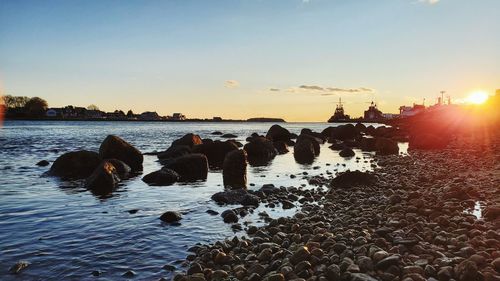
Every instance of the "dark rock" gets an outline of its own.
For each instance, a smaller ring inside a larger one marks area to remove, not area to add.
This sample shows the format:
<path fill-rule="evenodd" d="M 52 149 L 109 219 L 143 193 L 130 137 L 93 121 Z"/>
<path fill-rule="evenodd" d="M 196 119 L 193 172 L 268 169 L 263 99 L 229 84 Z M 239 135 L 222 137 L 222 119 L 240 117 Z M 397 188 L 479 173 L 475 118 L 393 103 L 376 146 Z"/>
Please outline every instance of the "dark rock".
<path fill-rule="evenodd" d="M 212 210 L 208 210 L 205 212 L 211 215 L 218 215 L 219 213 L 219 212 Z"/>
<path fill-rule="evenodd" d="M 158 186 L 163 186 L 170 185 L 178 181 L 180 177 L 178 173 L 173 170 L 167 168 L 163 168 L 163 169 L 150 173 L 146 175 L 142 178 L 142 182 L 143 181 L 149 185 Z"/>
<path fill-rule="evenodd" d="M 17 263 L 12 266 L 9 270 L 10 273 L 13 274 L 17 274 L 21 272 L 23 270 L 28 267 L 30 263 L 26 261 L 18 261 Z"/>
<path fill-rule="evenodd" d="M 448 139 L 437 135 L 422 133 L 424 134 L 413 135 L 410 137 L 409 142 L 409 149 L 442 149 L 446 147 L 448 143 Z"/>
<path fill-rule="evenodd" d="M 383 270 L 393 265 L 398 265 L 400 261 L 401 257 L 398 255 L 393 255 L 380 260 L 376 265 L 377 269 L 381 269 Z"/>
<path fill-rule="evenodd" d="M 370 276 L 370 275 L 362 273 L 349 273 L 350 277 L 349 281 L 376 281 L 379 280 L 375 278 Z"/>
<path fill-rule="evenodd" d="M 170 223 L 177 222 L 181 220 L 182 218 L 181 214 L 178 212 L 170 211 L 168 211 L 161 215 L 160 219 L 165 222 Z"/>
<path fill-rule="evenodd" d="M 82 150 L 78 151 L 66 153 L 57 158 L 52 165 L 49 171 L 50 175 L 71 179 L 80 179 L 85 178 L 91 175 L 101 161 L 98 153 Z"/>
<path fill-rule="evenodd" d="M 215 131 L 210 134 L 214 135 L 223 135 L 223 133 L 219 131 Z"/>
<path fill-rule="evenodd" d="M 130 278 L 134 277 L 136 274 L 133 270 L 129 270 L 121 275 L 124 277 L 129 278 Z"/>
<path fill-rule="evenodd" d="M 118 137 L 113 135 L 108 135 L 105 139 L 101 144 L 99 150 L 99 154 L 102 159 L 110 159 L 114 158 L 120 160 L 124 162 L 134 171 L 142 171 L 143 156 L 142 153 L 130 144 Z"/>
<path fill-rule="evenodd" d="M 250 143 L 245 144 L 244 149 L 247 153 L 248 160 L 251 165 L 265 165 L 276 156 L 277 152 L 272 142 L 268 139 L 264 137 L 254 137 L 248 142 Z"/>
<path fill-rule="evenodd" d="M 360 146 L 363 151 L 376 151 L 377 147 L 376 146 L 377 140 L 374 138 L 370 138 L 364 137 L 361 139 L 361 143 Z"/>
<path fill-rule="evenodd" d="M 333 144 L 329 146 L 330 149 L 335 150 L 342 150 L 346 148 L 346 146 L 343 142 L 337 141 L 336 140 L 332 143 Z"/>
<path fill-rule="evenodd" d="M 285 209 L 290 209 L 295 207 L 295 206 L 292 202 L 287 200 L 283 200 L 282 203 L 282 208 Z"/>
<path fill-rule="evenodd" d="M 323 140 L 319 138 L 306 134 L 302 134 L 297 137 L 297 142 L 299 142 L 305 139 L 306 139 L 310 140 L 313 145 L 314 153 L 317 157 L 320 153 L 320 144 L 324 143 L 323 142 Z"/>
<path fill-rule="evenodd" d="M 237 135 L 232 134 L 228 133 L 226 134 L 224 134 L 220 137 L 225 138 L 237 138 Z"/>
<path fill-rule="evenodd" d="M 226 141 L 222 142 L 218 140 L 215 141 L 194 146 L 193 151 L 195 153 L 199 153 L 203 154 L 207 157 L 210 167 L 217 168 L 221 168 L 223 164 L 225 158 L 228 153 L 232 151 L 238 150 L 238 146 L 234 142 L 230 141 Z"/>
<path fill-rule="evenodd" d="M 86 180 L 85 185 L 86 188 L 91 190 L 94 193 L 100 195 L 105 195 L 111 193 L 118 184 L 120 180 L 116 168 L 111 163 L 107 161 L 103 161 L 95 170 Z"/>
<path fill-rule="evenodd" d="M 351 157 L 355 156 L 355 152 L 350 148 L 345 148 L 343 149 L 339 152 L 339 155 L 342 157 Z"/>
<path fill-rule="evenodd" d="M 259 197 L 252 194 L 243 189 L 237 189 L 235 190 L 229 190 L 221 192 L 216 193 L 210 198 L 216 202 L 220 204 L 239 204 L 244 205 L 259 206 Z"/>
<path fill-rule="evenodd" d="M 202 154 L 195 153 L 179 157 L 174 159 L 165 165 L 165 168 L 171 169 L 178 173 L 181 181 L 187 181 L 204 180 L 207 178 L 208 170 L 208 161 L 206 156 Z"/>
<path fill-rule="evenodd" d="M 376 141 L 376 145 L 375 143 L 377 154 L 383 155 L 398 154 L 399 152 L 399 148 L 397 142 L 393 140 L 386 138 L 377 138 Z"/>
<path fill-rule="evenodd" d="M 190 146 L 186 145 L 176 145 L 168 148 L 166 151 L 158 153 L 157 156 L 160 160 L 171 159 L 190 154 L 192 152 L 192 148 Z"/>
<path fill-rule="evenodd" d="M 484 218 L 488 220 L 492 220 L 492 221 L 500 217 L 500 205 L 493 205 L 491 206 L 487 206 L 484 210 L 484 215 L 483 213 Z"/>
<path fill-rule="evenodd" d="M 232 210 L 227 210 L 223 212 L 222 212 L 221 216 L 223 219 L 225 223 L 235 223 L 239 221 L 238 217 L 234 211 Z"/>
<path fill-rule="evenodd" d="M 226 155 L 223 165 L 223 182 L 225 187 L 229 187 L 233 189 L 246 189 L 247 181 L 246 171 L 247 167 L 247 158 L 245 150 L 233 150 Z"/>
<path fill-rule="evenodd" d="M 297 250 L 296 250 L 290 258 L 290 262 L 295 265 L 302 261 L 308 261 L 311 255 L 307 247 L 301 247 Z"/>
<path fill-rule="evenodd" d="M 343 140 L 353 139 L 360 135 L 359 134 L 354 125 L 350 124 L 344 124 L 346 125 L 341 125 L 337 127 L 333 127 L 327 132 L 331 133 L 328 135 L 329 139 L 335 139 L 345 141 Z"/>
<path fill-rule="evenodd" d="M 330 185 L 333 187 L 348 187 L 362 185 L 369 185 L 375 183 L 376 177 L 372 174 L 366 172 L 356 171 L 348 171 L 341 173 L 331 181 Z"/>
<path fill-rule="evenodd" d="M 123 179 L 127 178 L 131 171 L 131 168 L 124 162 L 120 160 L 116 159 L 105 159 L 105 161 L 107 161 L 111 163 L 115 168 L 120 178 Z"/>
<path fill-rule="evenodd" d="M 289 152 L 289 151 L 288 147 L 286 143 L 282 141 L 274 141 L 273 144 L 276 149 L 279 155 L 280 154 L 285 154 Z"/>
<path fill-rule="evenodd" d="M 199 135 L 193 134 L 194 133 L 189 133 L 178 139 L 174 141 L 173 140 L 172 146 L 183 145 L 193 148 L 192 147 L 196 145 L 202 144 L 202 140 Z"/>
<path fill-rule="evenodd" d="M 50 164 L 47 160 L 44 160 L 40 161 L 35 165 L 43 167 L 50 165 Z"/>
<path fill-rule="evenodd" d="M 309 164 L 313 162 L 315 157 L 315 153 L 313 141 L 309 138 L 301 138 L 300 135 L 294 147 L 294 157 L 297 162 L 303 164 Z"/>
<path fill-rule="evenodd" d="M 289 131 L 281 126 L 277 124 L 271 126 L 266 135 L 266 138 L 275 142 L 279 141 L 287 143 L 291 138 L 291 135 Z"/>

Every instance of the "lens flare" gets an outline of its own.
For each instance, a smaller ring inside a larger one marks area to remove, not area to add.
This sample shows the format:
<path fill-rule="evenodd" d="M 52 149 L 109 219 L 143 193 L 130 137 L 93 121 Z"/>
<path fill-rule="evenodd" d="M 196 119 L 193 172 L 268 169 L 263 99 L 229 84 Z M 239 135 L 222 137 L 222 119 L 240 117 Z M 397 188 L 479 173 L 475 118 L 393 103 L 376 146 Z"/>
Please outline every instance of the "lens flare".
<path fill-rule="evenodd" d="M 467 104 L 468 103 L 475 104 L 481 104 L 485 103 L 488 99 L 488 97 L 489 97 L 487 93 L 482 91 L 472 92 L 466 99 Z"/>

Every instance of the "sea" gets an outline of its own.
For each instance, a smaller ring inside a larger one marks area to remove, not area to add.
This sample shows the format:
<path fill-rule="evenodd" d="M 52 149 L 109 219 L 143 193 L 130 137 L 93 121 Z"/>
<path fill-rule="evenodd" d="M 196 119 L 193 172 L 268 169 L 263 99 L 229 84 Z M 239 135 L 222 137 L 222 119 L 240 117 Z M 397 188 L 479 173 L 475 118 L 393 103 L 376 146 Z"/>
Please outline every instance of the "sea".
<path fill-rule="evenodd" d="M 144 174 L 121 182 L 116 191 L 107 198 L 95 196 L 84 188 L 81 181 L 65 181 L 43 175 L 51 166 L 40 167 L 35 164 L 42 160 L 52 162 L 63 153 L 82 149 L 96 151 L 106 136 L 111 134 L 121 137 L 144 153 L 166 150 L 174 140 L 188 133 L 197 133 L 203 138 L 220 139 L 211 132 L 218 131 L 237 135 L 236 140 L 244 144 L 247 137 L 254 133 L 265 134 L 273 123 L 207 123 L 134 122 L 74 121 L 5 121 L 0 129 L 0 280 L 126 280 L 125 272 L 134 271 L 133 280 L 158 280 L 162 278 L 170 279 L 173 273 L 163 267 L 171 264 L 179 271 L 183 270 L 183 261 L 189 253 L 188 249 L 198 243 L 205 244 L 235 236 L 246 236 L 244 231 L 236 232 L 217 215 L 206 213 L 210 210 L 220 212 L 235 206 L 219 206 L 210 198 L 214 193 L 223 191 L 221 170 L 210 170 L 207 180 L 190 183 L 179 183 L 169 186 L 149 186 L 141 180 L 142 176 L 161 168 L 155 155 L 144 155 Z M 320 154 L 311 165 L 297 164 L 293 157 L 293 147 L 288 154 L 279 155 L 266 166 L 248 167 L 249 189 L 259 189 L 265 184 L 272 184 L 278 187 L 327 188 L 310 186 L 304 175 L 312 176 L 349 170 L 372 170 L 372 154 L 355 149 L 356 156 L 345 160 L 323 143 Z M 272 208 L 261 205 L 254 213 L 239 220 L 246 225 L 261 225 L 265 223 L 257 214 L 265 210 L 271 217 L 293 216 L 298 207 L 284 210 L 279 206 Z M 319 132 L 329 126 L 339 125 L 324 123 L 281 123 L 283 127 L 298 135 L 303 127 Z M 165 211 L 179 211 L 183 217 L 179 225 L 164 224 L 159 218 Z M 9 268 L 20 261 L 26 261 L 30 265 L 18 274 L 9 274 Z M 403 143 L 402 151 L 408 146 Z"/>

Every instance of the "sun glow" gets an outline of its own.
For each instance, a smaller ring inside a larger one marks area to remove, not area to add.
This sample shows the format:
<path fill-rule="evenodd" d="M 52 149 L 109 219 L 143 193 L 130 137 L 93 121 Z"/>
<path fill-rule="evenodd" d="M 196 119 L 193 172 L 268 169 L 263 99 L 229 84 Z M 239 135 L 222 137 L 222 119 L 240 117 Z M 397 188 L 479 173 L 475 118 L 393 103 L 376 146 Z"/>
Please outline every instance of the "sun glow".
<path fill-rule="evenodd" d="M 486 92 L 482 91 L 477 91 L 472 93 L 464 100 L 468 103 L 475 104 L 482 104 L 486 102 L 488 98 L 488 94 Z"/>

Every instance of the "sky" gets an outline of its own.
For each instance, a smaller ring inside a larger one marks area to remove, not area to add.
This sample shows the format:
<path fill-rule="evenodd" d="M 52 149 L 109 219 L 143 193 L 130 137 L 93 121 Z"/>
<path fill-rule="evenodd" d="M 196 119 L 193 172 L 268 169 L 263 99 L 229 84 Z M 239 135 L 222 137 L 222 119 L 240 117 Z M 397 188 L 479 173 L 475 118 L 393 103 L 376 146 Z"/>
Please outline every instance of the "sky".
<path fill-rule="evenodd" d="M 336 104 L 341 97 L 346 112 L 354 117 L 361 116 L 371 101 L 375 101 L 383 112 L 396 113 L 401 105 L 420 103 L 433 104 L 442 89 L 454 100 L 460 100 L 477 89 L 492 93 L 500 87 L 500 0 L 359 0 L 355 1 L 319 0 L 180 0 L 54 1 L 0 0 L 0 87 L 3 94 L 43 97 L 53 107 L 68 105 L 85 106 L 96 104 L 102 110 L 156 111 L 163 116 L 182 111 L 187 117 L 244 119 L 252 117 L 276 117 L 291 121 L 326 121 L 333 113 Z"/>

